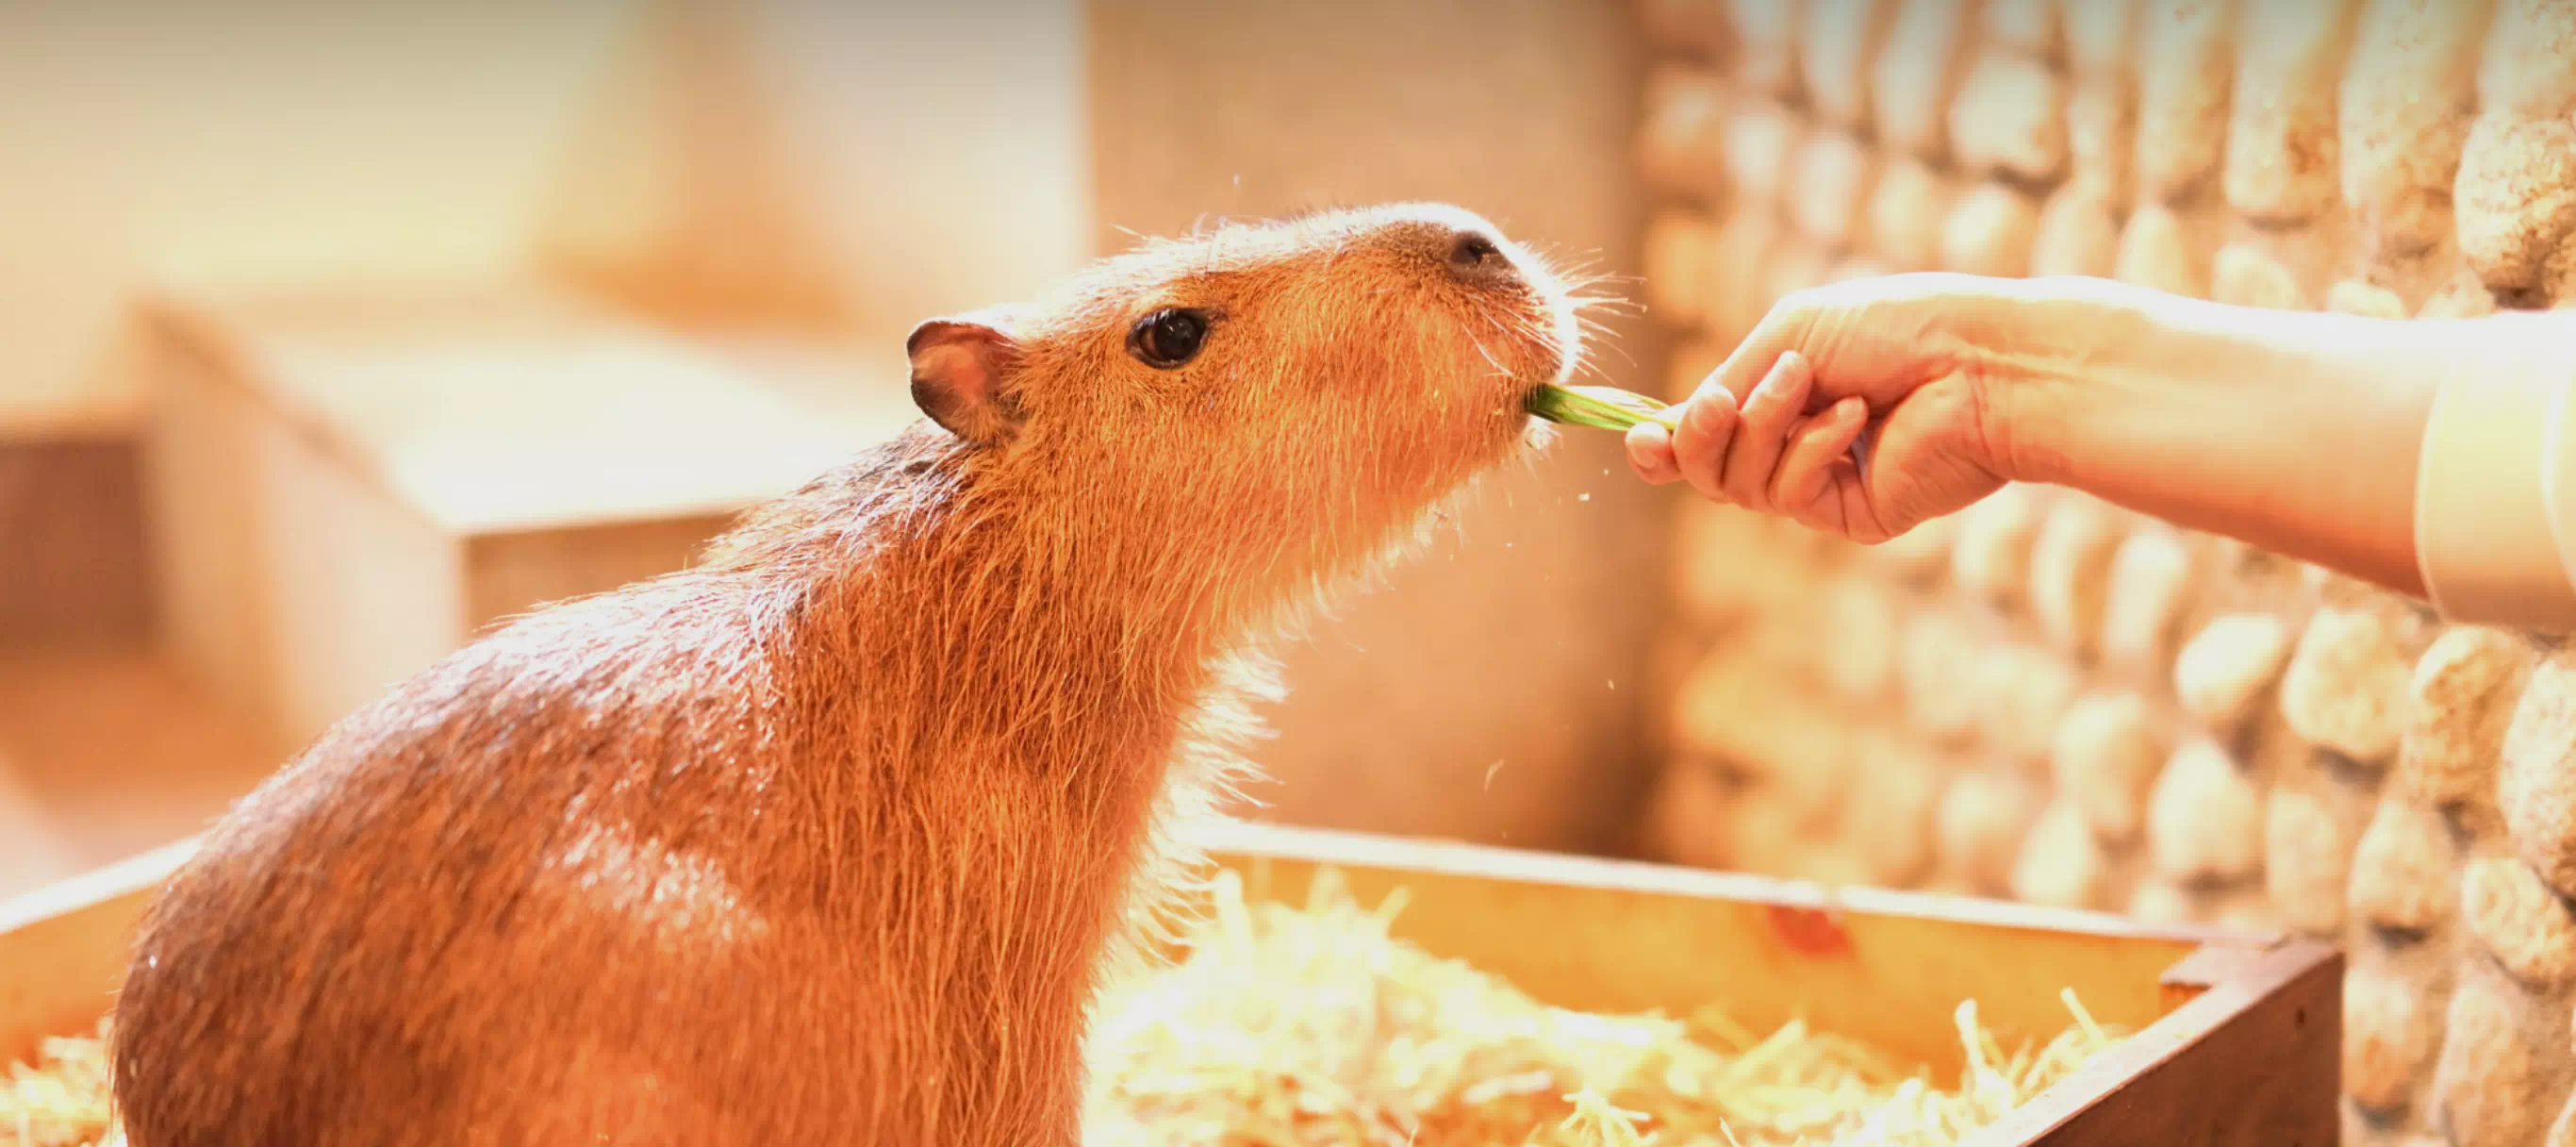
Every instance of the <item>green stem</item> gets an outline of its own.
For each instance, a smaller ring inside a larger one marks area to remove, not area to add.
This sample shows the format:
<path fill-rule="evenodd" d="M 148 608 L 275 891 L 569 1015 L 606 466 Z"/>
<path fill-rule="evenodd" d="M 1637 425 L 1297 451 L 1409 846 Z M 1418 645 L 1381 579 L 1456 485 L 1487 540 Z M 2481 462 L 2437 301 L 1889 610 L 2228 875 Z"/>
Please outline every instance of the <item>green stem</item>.
<path fill-rule="evenodd" d="M 1612 387 L 1596 386 L 1545 385 L 1533 392 L 1525 405 L 1529 413 L 1549 421 L 1620 431 L 1649 420 L 1666 408 L 1666 404 L 1646 395 Z"/>

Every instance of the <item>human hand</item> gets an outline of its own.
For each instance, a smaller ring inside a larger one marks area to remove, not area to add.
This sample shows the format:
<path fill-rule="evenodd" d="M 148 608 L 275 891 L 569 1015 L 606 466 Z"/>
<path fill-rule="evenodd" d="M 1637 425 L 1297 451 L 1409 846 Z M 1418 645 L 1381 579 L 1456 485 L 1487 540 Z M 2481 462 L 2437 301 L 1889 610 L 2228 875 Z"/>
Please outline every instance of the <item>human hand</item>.
<path fill-rule="evenodd" d="M 1703 495 L 1867 543 L 1886 541 L 1929 519 L 1959 510 L 2023 474 L 2010 448 L 2011 421 L 2002 411 L 2026 398 L 2012 384 L 2063 377 L 2065 363 L 2080 356 L 2086 323 L 2065 309 L 2084 305 L 2087 291 L 2064 280 L 2010 280 L 1936 272 L 1853 280 L 1791 294 L 1780 301 L 1689 399 L 1627 434 L 1631 466 L 1650 483 L 1685 481 Z"/>

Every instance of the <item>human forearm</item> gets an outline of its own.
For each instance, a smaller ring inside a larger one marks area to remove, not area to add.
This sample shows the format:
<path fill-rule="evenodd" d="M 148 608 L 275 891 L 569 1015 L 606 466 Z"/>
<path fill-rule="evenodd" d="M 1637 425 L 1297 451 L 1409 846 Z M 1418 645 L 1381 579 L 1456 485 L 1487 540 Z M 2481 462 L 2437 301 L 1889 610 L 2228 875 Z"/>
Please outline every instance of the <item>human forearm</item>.
<path fill-rule="evenodd" d="M 2539 627 L 2576 626 L 2576 606 L 2540 494 L 2546 461 L 2562 449 L 2541 436 L 2554 400 L 2576 376 L 2576 317 L 2557 315 L 2480 320 L 2403 322 L 2234 308 L 2098 283 L 2072 286 L 2091 321 L 2063 325 L 2048 343 L 2060 351 L 2050 368 L 1996 386 L 2020 478 L 2073 486 L 2182 524 L 2239 538 L 2407 592 L 2430 594 L 2455 617 Z"/>
<path fill-rule="evenodd" d="M 1920 273 L 1849 281 L 1785 298 L 1684 404 L 1679 416 L 1630 431 L 1631 464 L 1650 481 L 1688 480 L 1703 493 L 1868 542 L 1970 504 L 2007 480 L 2071 486 L 2184 526 L 2225 535 L 2429 599 L 2453 620 L 2576 633 L 2576 311 L 2448 321 L 2403 321 L 2218 305 L 2095 278 L 2018 279 Z M 1868 420 L 1838 413 L 1857 400 Z M 1858 458 L 1846 451 L 1865 426 Z"/>

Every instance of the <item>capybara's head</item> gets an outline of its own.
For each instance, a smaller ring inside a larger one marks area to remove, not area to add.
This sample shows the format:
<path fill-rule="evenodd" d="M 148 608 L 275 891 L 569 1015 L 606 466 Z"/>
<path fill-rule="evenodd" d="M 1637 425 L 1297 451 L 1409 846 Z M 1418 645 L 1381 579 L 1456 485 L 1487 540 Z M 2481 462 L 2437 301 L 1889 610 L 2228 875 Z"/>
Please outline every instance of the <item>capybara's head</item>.
<path fill-rule="evenodd" d="M 1383 550 L 1442 498 L 1517 451 L 1534 433 L 1523 405 L 1534 387 L 1567 378 L 1583 355 L 1579 296 L 1554 269 L 1474 213 L 1444 204 L 1401 204 L 1218 227 L 1189 238 L 1154 240 L 1097 264 L 1039 303 L 926 321 L 909 338 L 913 394 L 920 407 L 1018 488 L 1067 498 L 1066 513 L 1130 514 L 1137 528 L 1233 533 L 1238 552 L 1293 578 L 1330 576 Z"/>

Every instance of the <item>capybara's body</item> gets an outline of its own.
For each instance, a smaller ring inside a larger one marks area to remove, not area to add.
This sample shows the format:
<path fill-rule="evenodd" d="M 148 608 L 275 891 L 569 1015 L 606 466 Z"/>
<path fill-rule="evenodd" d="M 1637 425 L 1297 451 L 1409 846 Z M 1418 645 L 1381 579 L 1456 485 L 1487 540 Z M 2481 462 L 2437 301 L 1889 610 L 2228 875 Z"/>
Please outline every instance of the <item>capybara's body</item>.
<path fill-rule="evenodd" d="M 1039 307 L 925 323 L 911 341 L 915 397 L 932 419 L 747 519 L 690 571 L 539 611 L 503 627 L 353 713 L 227 816 L 150 912 L 117 1010 L 113 1052 L 119 1112 L 133 1147 L 443 1144 L 1072 1144 L 1078 1137 L 1084 1014 L 1098 980 L 1176 869 L 1171 826 L 1221 786 L 1257 678 L 1241 652 L 1415 533 L 1425 511 L 1518 449 L 1528 388 L 1563 375 L 1577 354 L 1570 299 L 1546 271 L 1463 211 L 1405 206 L 1225 230 L 1111 259 Z"/>

